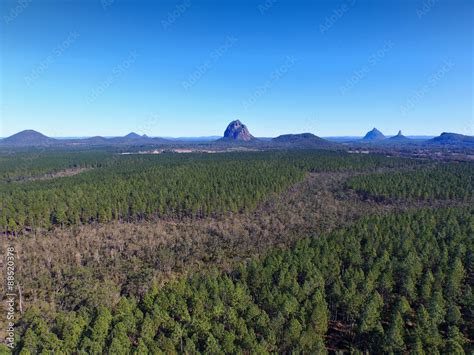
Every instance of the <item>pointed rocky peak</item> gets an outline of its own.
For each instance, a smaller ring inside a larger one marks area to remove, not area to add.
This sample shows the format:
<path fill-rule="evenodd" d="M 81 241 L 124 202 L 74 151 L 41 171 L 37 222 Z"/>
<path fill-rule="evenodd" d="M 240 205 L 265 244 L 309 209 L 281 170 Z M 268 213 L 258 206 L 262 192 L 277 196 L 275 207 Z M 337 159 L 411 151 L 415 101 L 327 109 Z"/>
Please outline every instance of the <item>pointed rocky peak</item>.
<path fill-rule="evenodd" d="M 382 140 L 386 138 L 383 134 L 383 133 L 378 130 L 377 128 L 373 128 L 372 130 L 367 133 L 363 139 L 366 140 L 372 141 L 375 140 Z"/>
<path fill-rule="evenodd" d="M 390 138 L 391 140 L 395 140 L 400 141 L 404 140 L 408 141 L 410 139 L 408 138 L 403 135 L 401 130 L 400 129 L 397 135 Z"/>
<path fill-rule="evenodd" d="M 235 120 L 230 123 L 227 127 L 224 133 L 224 139 L 228 140 L 249 141 L 254 139 L 254 138 L 250 133 L 248 129 L 245 124 L 244 124 L 239 120 Z"/>

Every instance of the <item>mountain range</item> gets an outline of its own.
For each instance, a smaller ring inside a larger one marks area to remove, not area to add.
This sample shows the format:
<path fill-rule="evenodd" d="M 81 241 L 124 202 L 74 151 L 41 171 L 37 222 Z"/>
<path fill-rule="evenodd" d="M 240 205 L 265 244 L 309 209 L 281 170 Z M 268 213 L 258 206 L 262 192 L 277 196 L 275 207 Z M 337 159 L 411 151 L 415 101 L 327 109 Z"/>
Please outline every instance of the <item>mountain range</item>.
<path fill-rule="evenodd" d="M 328 149 L 343 147 L 342 143 L 347 145 L 356 143 L 375 145 L 414 145 L 456 147 L 474 148 L 474 137 L 453 133 L 444 132 L 440 136 L 425 140 L 408 138 L 400 132 L 395 136 L 388 138 L 376 128 L 368 132 L 361 140 L 344 141 L 336 142 L 321 138 L 311 133 L 291 134 L 286 134 L 273 138 L 256 138 L 250 132 L 247 126 L 239 120 L 234 120 L 227 126 L 222 137 L 182 138 L 170 138 L 150 137 L 132 132 L 122 137 L 113 137 L 109 138 L 98 136 L 83 138 L 59 139 L 48 137 L 34 130 L 24 130 L 4 139 L 0 140 L 0 146 L 15 147 L 48 146 L 77 146 L 100 145 L 123 145 L 127 146 L 179 144 L 199 144 L 237 145 L 285 148 L 321 148 Z"/>

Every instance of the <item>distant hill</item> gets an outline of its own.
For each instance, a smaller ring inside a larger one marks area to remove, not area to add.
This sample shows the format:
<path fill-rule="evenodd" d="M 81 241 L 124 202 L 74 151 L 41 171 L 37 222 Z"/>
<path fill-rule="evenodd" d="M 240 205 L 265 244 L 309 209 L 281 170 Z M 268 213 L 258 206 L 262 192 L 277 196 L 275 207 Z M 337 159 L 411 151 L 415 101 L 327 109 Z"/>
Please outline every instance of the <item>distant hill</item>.
<path fill-rule="evenodd" d="M 132 132 L 122 137 L 115 137 L 109 138 L 109 141 L 120 144 L 123 143 L 131 142 L 135 142 L 139 140 L 145 139 L 147 139 L 143 137 L 134 132 Z"/>
<path fill-rule="evenodd" d="M 229 124 L 224 132 L 224 136 L 219 141 L 242 141 L 246 142 L 256 140 L 250 133 L 246 125 L 239 120 L 236 120 L 229 123 Z"/>
<path fill-rule="evenodd" d="M 282 149 L 315 148 L 339 149 L 344 146 L 370 143 L 375 146 L 396 146 L 400 145 L 429 147 L 430 146 L 441 146 L 474 149 L 474 137 L 455 133 L 443 133 L 439 136 L 429 139 L 429 137 L 405 137 L 400 130 L 396 136 L 387 138 L 375 128 L 371 131 L 361 140 L 353 140 L 338 138 L 340 143 L 319 137 L 311 133 L 291 134 L 286 134 L 273 138 L 255 138 L 249 131 L 246 125 L 236 119 L 228 125 L 222 138 L 212 137 L 193 137 L 168 139 L 157 137 L 150 137 L 132 132 L 122 137 L 107 137 L 97 136 L 85 138 L 67 138 L 55 139 L 44 135 L 34 130 L 24 130 L 4 139 L 0 139 L 0 146 L 13 147 L 52 146 L 57 147 L 66 146 L 130 146 L 176 145 L 206 144 L 220 146 L 242 144 L 247 148 L 266 149 L 284 148 Z"/>
<path fill-rule="evenodd" d="M 132 132 L 123 137 L 127 139 L 137 139 L 146 138 L 146 136 L 142 136 L 134 132 Z"/>
<path fill-rule="evenodd" d="M 1 141 L 1 144 L 5 145 L 18 146 L 38 146 L 51 145 L 57 143 L 58 141 L 54 139 L 48 137 L 36 131 L 32 130 L 25 130 L 6 138 Z"/>
<path fill-rule="evenodd" d="M 392 142 L 409 142 L 410 140 L 410 139 L 403 135 L 401 130 L 400 130 L 397 135 L 389 138 L 388 140 L 390 140 Z"/>
<path fill-rule="evenodd" d="M 85 138 L 54 139 L 32 130 L 25 130 L 4 139 L 0 140 L 0 145 L 5 146 L 27 147 L 32 146 L 47 146 L 51 145 L 58 146 L 76 146 L 99 145 L 127 145 L 158 144 L 163 144 L 170 141 L 160 138 L 150 138 L 145 135 L 141 136 L 133 132 L 123 137 L 117 137 L 107 138 L 100 136 Z"/>
<path fill-rule="evenodd" d="M 91 137 L 87 138 L 78 140 L 80 142 L 90 144 L 106 144 L 108 141 L 108 139 L 104 137 L 100 136 L 93 136 L 95 137 Z"/>
<path fill-rule="evenodd" d="M 311 133 L 303 133 L 301 134 L 289 134 L 281 135 L 273 139 L 272 138 L 272 142 L 282 145 L 291 145 L 292 147 L 311 148 L 325 148 L 334 147 L 338 146 L 338 144 L 321 138 Z"/>
<path fill-rule="evenodd" d="M 378 141 L 382 140 L 386 138 L 382 132 L 375 128 L 374 128 L 366 134 L 363 139 L 365 141 Z"/>
<path fill-rule="evenodd" d="M 458 145 L 465 146 L 463 145 L 473 146 L 474 144 L 474 136 L 469 136 L 460 134 L 444 132 L 438 137 L 436 137 L 428 141 L 428 142 L 432 144 L 447 145 Z"/>
<path fill-rule="evenodd" d="M 152 138 L 145 135 L 140 135 L 134 132 L 132 132 L 122 137 L 117 137 L 109 138 L 108 140 L 110 143 L 122 145 L 130 145 L 151 144 L 160 144 L 168 142 L 168 140 L 161 138 Z"/>

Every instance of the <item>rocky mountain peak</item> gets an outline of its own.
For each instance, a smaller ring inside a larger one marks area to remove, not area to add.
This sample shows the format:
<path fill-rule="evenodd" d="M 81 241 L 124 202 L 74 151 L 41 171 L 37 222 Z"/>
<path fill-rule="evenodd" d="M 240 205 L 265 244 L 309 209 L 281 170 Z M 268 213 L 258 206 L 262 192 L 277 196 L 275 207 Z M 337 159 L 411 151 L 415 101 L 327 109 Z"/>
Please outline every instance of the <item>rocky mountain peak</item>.
<path fill-rule="evenodd" d="M 385 137 L 382 132 L 380 132 L 377 128 L 373 128 L 372 130 L 367 133 L 363 139 L 366 140 L 380 140 L 385 139 Z"/>
<path fill-rule="evenodd" d="M 250 133 L 248 129 L 245 124 L 244 124 L 239 120 L 234 120 L 228 125 L 224 133 L 224 139 L 247 141 L 254 139 L 254 138 Z"/>

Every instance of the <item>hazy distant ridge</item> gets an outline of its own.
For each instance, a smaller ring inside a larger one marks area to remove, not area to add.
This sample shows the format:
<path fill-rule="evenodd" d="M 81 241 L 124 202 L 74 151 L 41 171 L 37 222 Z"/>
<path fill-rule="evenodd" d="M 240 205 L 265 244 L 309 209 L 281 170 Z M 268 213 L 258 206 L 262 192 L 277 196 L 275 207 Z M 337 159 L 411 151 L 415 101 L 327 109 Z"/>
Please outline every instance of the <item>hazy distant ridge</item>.
<path fill-rule="evenodd" d="M 370 131 L 361 139 L 354 137 L 332 137 L 325 139 L 310 133 L 286 134 L 273 138 L 257 138 L 252 135 L 246 125 L 236 119 L 228 125 L 222 137 L 217 136 L 205 137 L 190 137 L 172 138 L 150 137 L 132 132 L 122 137 L 106 137 L 98 136 L 83 138 L 67 138 L 55 139 L 33 130 L 24 130 L 4 139 L 0 140 L 0 146 L 24 147 L 37 146 L 77 146 L 100 145 L 125 145 L 130 146 L 139 145 L 184 144 L 200 143 L 207 144 L 256 145 L 262 147 L 268 146 L 288 148 L 336 148 L 340 143 L 355 144 L 359 142 L 374 145 L 400 145 L 417 144 L 445 146 L 474 147 L 474 137 L 460 134 L 443 132 L 440 136 L 432 138 L 419 136 L 411 137 L 404 136 L 401 131 L 396 135 L 388 138 L 381 132 L 375 128 Z"/>

